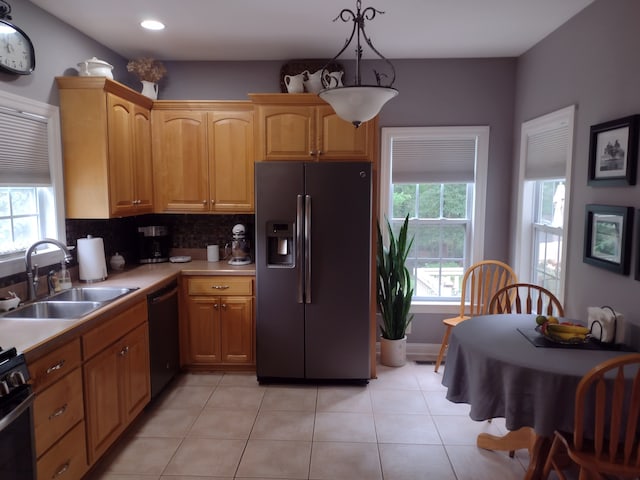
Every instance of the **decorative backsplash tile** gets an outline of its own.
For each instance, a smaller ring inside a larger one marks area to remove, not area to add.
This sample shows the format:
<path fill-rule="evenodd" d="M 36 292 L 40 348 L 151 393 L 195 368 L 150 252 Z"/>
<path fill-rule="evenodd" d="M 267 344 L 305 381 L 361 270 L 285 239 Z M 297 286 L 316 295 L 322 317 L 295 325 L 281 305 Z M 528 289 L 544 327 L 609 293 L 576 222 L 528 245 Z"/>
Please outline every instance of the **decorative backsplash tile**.
<path fill-rule="evenodd" d="M 244 224 L 247 229 L 247 237 L 254 246 L 254 214 L 222 215 L 168 214 L 150 214 L 141 216 L 124 218 L 100 220 L 88 219 L 66 219 L 66 225 L 67 245 L 77 247 L 77 238 L 84 238 L 89 235 L 103 238 L 107 260 L 117 252 L 124 256 L 127 265 L 137 264 L 139 260 L 137 227 L 158 225 L 168 227 L 169 235 L 172 249 L 205 249 L 207 244 L 218 244 L 223 248 L 225 244 L 231 241 L 231 231 L 233 226 L 238 223 Z M 21 273 L 8 277 L 0 278 L 0 290 L 4 287 L 27 281 L 25 273 Z M 77 265 L 76 252 L 74 248 L 74 259 L 70 266 Z"/>

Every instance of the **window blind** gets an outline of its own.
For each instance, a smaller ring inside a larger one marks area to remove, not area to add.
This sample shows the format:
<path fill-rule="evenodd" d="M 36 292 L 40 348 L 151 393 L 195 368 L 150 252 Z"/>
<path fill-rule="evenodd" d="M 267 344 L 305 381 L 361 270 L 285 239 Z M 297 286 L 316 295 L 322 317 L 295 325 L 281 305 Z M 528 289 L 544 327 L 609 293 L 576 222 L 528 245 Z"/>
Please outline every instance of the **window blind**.
<path fill-rule="evenodd" d="M 2 107 L 0 111 L 0 185 L 51 185 L 48 149 L 48 126 L 47 119 L 38 115 L 28 114 Z"/>
<path fill-rule="evenodd" d="M 532 134 L 527 137 L 527 150 L 525 170 L 525 179 L 530 180 L 537 180 L 559 178 L 564 178 L 566 174 L 566 166 L 569 143 L 569 129 L 567 125 L 563 125 L 558 127 Z"/>
<path fill-rule="evenodd" d="M 467 183 L 474 182 L 475 174 L 476 150 L 476 139 L 472 138 L 403 138 L 393 139 L 391 151 L 392 183 L 445 183 L 454 182 Z"/>

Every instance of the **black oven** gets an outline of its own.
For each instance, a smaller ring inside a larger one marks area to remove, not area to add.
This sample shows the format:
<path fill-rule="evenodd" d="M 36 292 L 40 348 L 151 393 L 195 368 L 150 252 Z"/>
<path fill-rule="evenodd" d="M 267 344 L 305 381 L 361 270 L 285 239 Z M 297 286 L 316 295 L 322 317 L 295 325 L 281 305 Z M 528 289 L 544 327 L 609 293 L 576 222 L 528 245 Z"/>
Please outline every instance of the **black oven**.
<path fill-rule="evenodd" d="M 34 396 L 28 383 L 29 377 L 23 355 L 17 355 L 16 350 L 12 349 L 0 351 L 0 480 L 36 480 L 35 461 L 35 450 L 33 416 L 33 406 Z"/>

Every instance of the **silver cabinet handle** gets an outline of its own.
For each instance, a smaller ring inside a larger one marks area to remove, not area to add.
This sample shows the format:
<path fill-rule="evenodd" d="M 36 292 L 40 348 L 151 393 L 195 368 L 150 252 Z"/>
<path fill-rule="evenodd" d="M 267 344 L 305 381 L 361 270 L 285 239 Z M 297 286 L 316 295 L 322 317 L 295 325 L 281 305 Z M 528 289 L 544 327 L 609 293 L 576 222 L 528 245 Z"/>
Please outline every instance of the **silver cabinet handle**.
<path fill-rule="evenodd" d="M 230 288 L 229 285 L 213 285 L 211 288 L 219 290 L 224 290 Z"/>
<path fill-rule="evenodd" d="M 122 349 L 119 353 L 120 356 L 124 356 L 128 353 L 129 349 L 128 345 L 122 348 Z"/>
<path fill-rule="evenodd" d="M 70 460 L 68 460 L 62 465 L 61 465 L 54 475 L 53 474 L 52 478 L 56 478 L 61 475 L 63 474 L 69 469 L 70 465 Z"/>
<path fill-rule="evenodd" d="M 68 407 L 68 404 L 64 404 L 64 405 L 52 413 L 48 418 L 50 420 L 51 420 L 65 413 Z"/>
<path fill-rule="evenodd" d="M 63 360 L 61 360 L 52 366 L 48 368 L 47 367 L 46 374 L 49 374 L 55 371 L 59 370 L 64 366 L 65 362 L 64 358 Z"/>

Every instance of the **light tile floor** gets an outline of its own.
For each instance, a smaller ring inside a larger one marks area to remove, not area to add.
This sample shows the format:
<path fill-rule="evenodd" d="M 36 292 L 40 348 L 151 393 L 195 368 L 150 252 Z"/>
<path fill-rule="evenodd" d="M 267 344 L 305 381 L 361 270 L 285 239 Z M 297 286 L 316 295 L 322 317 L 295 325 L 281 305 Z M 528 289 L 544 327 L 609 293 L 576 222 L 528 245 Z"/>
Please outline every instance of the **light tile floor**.
<path fill-rule="evenodd" d="M 428 479 L 441 480 L 507 480 L 523 478 L 528 459 L 527 451 L 518 451 L 513 459 L 505 452 L 483 451 L 474 445 L 479 432 L 504 433 L 504 422 L 499 419 L 490 422 L 474 422 L 468 417 L 469 405 L 457 405 L 445 400 L 445 388 L 441 385 L 442 373 L 433 373 L 433 364 L 418 364 L 411 362 L 400 368 L 378 367 L 378 377 L 365 386 L 258 385 L 254 374 L 181 374 L 146 410 L 127 433 L 87 478 L 94 480 L 189 480 L 225 479 L 400 480 Z"/>

